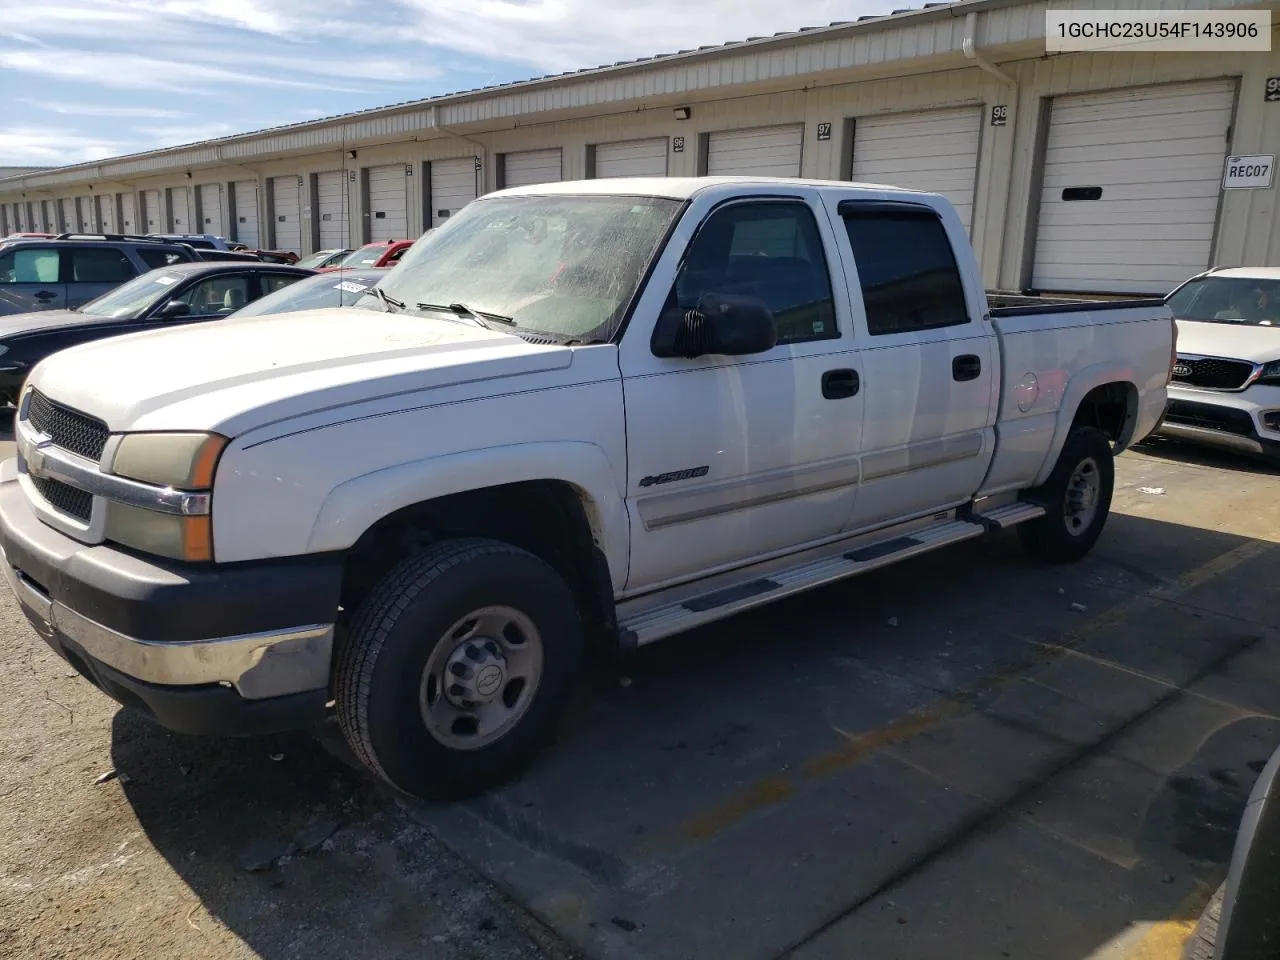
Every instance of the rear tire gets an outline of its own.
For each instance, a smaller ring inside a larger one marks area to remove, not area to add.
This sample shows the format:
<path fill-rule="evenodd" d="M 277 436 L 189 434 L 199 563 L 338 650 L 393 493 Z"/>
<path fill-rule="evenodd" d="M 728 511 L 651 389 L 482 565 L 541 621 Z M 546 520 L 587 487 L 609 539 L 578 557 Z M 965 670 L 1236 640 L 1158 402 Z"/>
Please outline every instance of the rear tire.
<path fill-rule="evenodd" d="M 1114 465 L 1111 445 L 1105 434 L 1093 427 L 1075 427 L 1068 436 L 1055 466 L 1046 483 L 1027 495 L 1027 499 L 1045 507 L 1046 515 L 1017 526 L 1021 542 L 1028 553 L 1042 562 L 1058 564 L 1074 562 L 1082 558 L 1093 548 L 1106 523 L 1114 488 Z"/>
<path fill-rule="evenodd" d="M 335 695 L 340 726 L 355 755 L 369 768 L 402 792 L 426 799 L 462 799 L 514 778 L 551 740 L 573 692 L 581 661 L 582 629 L 573 594 L 562 578 L 544 561 L 525 551 L 499 541 L 468 539 L 438 543 L 396 565 L 361 604 L 339 648 L 335 670 Z"/>

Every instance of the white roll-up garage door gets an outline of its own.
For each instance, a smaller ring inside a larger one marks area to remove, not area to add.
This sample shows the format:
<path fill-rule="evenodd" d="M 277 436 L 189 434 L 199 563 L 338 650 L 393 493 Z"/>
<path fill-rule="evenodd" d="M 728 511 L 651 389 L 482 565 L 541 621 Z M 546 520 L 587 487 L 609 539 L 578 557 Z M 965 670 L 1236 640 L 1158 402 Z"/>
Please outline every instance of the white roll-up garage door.
<path fill-rule="evenodd" d="M 115 195 L 97 195 L 93 201 L 95 209 L 95 218 L 98 225 L 98 230 L 103 233 L 118 233 L 115 212 Z"/>
<path fill-rule="evenodd" d="M 503 182 L 505 187 L 525 186 L 562 180 L 562 152 L 558 147 L 554 149 L 508 153 L 503 156 Z"/>
<path fill-rule="evenodd" d="M 368 193 L 369 241 L 406 240 L 408 231 L 408 202 L 406 166 L 401 163 L 367 168 Z"/>
<path fill-rule="evenodd" d="M 199 222 L 194 232 L 225 236 L 225 225 L 222 201 L 222 185 L 216 183 L 197 186 L 199 201 Z"/>
<path fill-rule="evenodd" d="M 316 174 L 316 213 L 318 217 L 318 228 L 320 249 L 343 249 L 351 246 L 349 238 L 349 203 L 346 186 L 346 174 L 342 171 L 331 171 Z"/>
<path fill-rule="evenodd" d="M 983 115 L 980 107 L 964 108 L 858 118 L 854 124 L 851 180 L 859 182 L 881 184 L 942 194 L 953 204 L 966 228 L 972 229 L 972 215 Z"/>
<path fill-rule="evenodd" d="M 146 233 L 164 232 L 164 225 L 161 207 L 161 195 L 158 190 L 142 191 L 142 199 L 143 207 L 139 232 Z"/>
<path fill-rule="evenodd" d="M 476 197 L 476 157 L 469 156 L 454 159 L 430 161 L 430 227 L 438 226 Z"/>
<path fill-rule="evenodd" d="M 258 213 L 257 182 L 250 180 L 234 182 L 232 186 L 235 214 L 232 230 L 233 238 L 251 248 L 257 248 L 260 243 Z"/>
<path fill-rule="evenodd" d="M 712 176 L 763 176 L 796 177 L 800 175 L 803 134 L 803 125 L 784 126 L 710 133 L 708 140 L 707 173 Z"/>
<path fill-rule="evenodd" d="M 302 245 L 301 220 L 301 192 L 297 175 L 271 178 L 273 248 L 300 254 Z"/>
<path fill-rule="evenodd" d="M 644 176 L 649 177 L 662 177 L 667 175 L 668 140 L 663 138 L 595 145 L 595 176 L 599 178 Z"/>
<path fill-rule="evenodd" d="M 116 195 L 119 202 L 119 220 L 118 224 L 119 232 L 123 234 L 137 234 L 142 232 L 137 213 L 135 195 L 131 192 Z"/>
<path fill-rule="evenodd" d="M 170 213 L 173 231 L 177 233 L 199 233 L 193 214 L 191 193 L 187 187 L 176 187 L 169 190 Z"/>
<path fill-rule="evenodd" d="M 1210 265 L 1219 194 L 1234 100 L 1234 85 L 1227 80 L 1056 98 L 1052 103 L 1034 254 L 1033 287 L 1048 291 L 1164 294 L 1184 279 Z"/>

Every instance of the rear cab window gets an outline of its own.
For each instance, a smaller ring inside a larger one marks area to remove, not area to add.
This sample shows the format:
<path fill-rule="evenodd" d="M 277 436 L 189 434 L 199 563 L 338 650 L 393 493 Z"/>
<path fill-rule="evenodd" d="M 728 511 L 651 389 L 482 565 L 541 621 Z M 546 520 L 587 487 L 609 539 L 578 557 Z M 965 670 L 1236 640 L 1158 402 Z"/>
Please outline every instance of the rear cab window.
<path fill-rule="evenodd" d="M 942 220 L 927 206 L 906 203 L 850 200 L 841 202 L 838 209 L 852 252 L 864 304 L 869 334 L 873 337 L 939 329 L 967 324 L 971 319 L 960 269 Z"/>

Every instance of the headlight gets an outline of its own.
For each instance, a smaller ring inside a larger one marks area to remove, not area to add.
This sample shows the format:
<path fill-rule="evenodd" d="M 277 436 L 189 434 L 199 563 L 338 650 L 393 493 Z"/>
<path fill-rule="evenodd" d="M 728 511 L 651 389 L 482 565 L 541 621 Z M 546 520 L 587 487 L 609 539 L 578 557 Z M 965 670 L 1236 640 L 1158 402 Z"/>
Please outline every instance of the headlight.
<path fill-rule="evenodd" d="M 1255 382 L 1267 385 L 1280 385 L 1280 360 L 1266 363 Z"/>
<path fill-rule="evenodd" d="M 111 473 L 143 482 L 186 490 L 205 490 L 212 486 L 217 460 L 229 440 L 221 435 L 205 433 L 139 433 L 125 435 L 118 446 L 111 467 Z"/>
<path fill-rule="evenodd" d="M 206 433 L 139 433 L 124 435 L 109 466 L 113 474 L 156 486 L 187 491 L 207 491 L 211 489 L 219 457 L 229 440 L 221 435 Z M 213 560 L 211 516 L 208 512 L 192 515 L 169 513 L 112 500 L 107 505 L 104 535 L 106 539 L 152 554 L 195 562 Z"/>

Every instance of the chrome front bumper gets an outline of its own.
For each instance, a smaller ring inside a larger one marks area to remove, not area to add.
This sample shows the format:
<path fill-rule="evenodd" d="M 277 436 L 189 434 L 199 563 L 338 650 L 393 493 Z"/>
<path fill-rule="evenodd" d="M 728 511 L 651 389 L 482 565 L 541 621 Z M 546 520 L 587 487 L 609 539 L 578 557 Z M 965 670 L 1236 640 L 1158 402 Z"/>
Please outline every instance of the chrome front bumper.
<path fill-rule="evenodd" d="M 230 687 L 246 700 L 265 699 L 324 688 L 328 684 L 334 632 L 333 625 L 316 624 L 290 629 L 188 642 L 154 642 L 130 637 L 102 625 L 52 599 L 14 567 L 0 547 L 0 567 L 22 610 L 39 634 L 62 652 L 60 641 L 68 641 L 95 661 L 136 680 L 162 686 L 195 686 L 215 684 Z"/>

